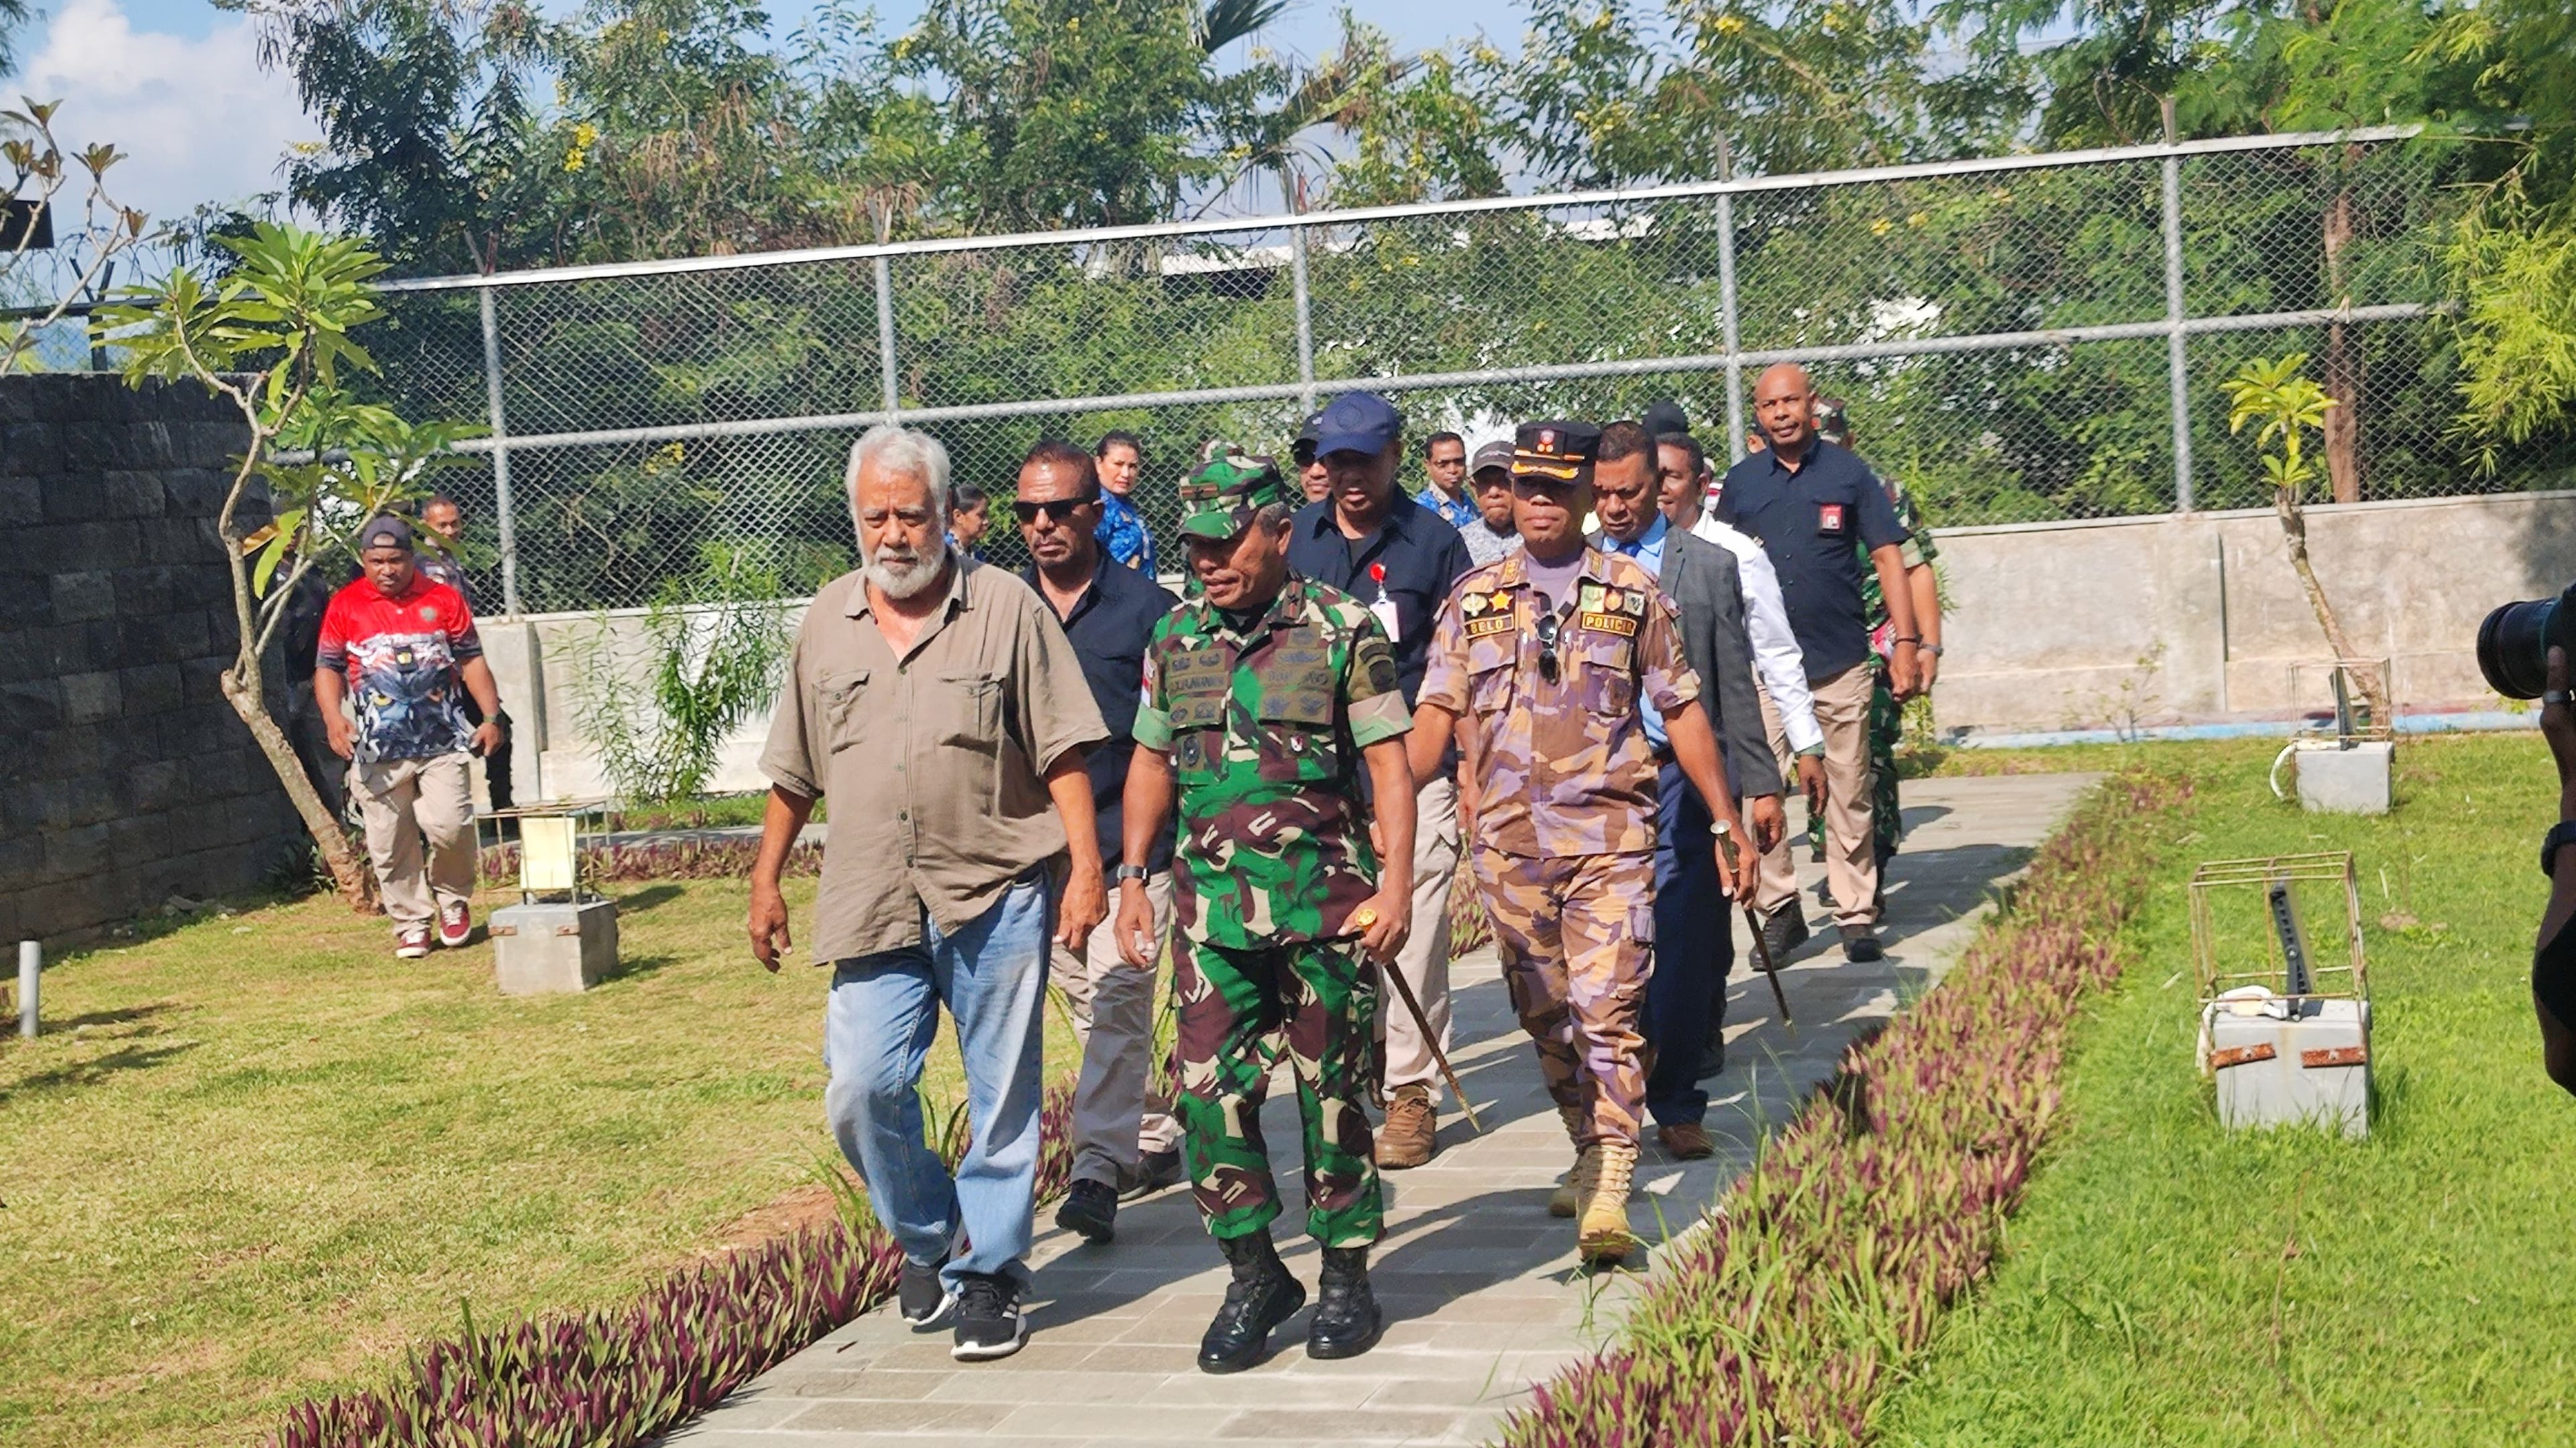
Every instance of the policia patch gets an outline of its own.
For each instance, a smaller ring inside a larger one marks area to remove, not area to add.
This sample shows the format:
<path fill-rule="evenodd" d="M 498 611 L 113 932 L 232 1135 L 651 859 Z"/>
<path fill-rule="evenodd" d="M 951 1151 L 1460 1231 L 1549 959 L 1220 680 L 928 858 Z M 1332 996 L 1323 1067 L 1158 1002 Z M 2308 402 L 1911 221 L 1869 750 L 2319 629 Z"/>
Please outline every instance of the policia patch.
<path fill-rule="evenodd" d="M 1585 630 L 1632 638 L 1636 636 L 1647 601 L 1642 590 L 1585 582 L 1578 591 L 1578 626 Z"/>

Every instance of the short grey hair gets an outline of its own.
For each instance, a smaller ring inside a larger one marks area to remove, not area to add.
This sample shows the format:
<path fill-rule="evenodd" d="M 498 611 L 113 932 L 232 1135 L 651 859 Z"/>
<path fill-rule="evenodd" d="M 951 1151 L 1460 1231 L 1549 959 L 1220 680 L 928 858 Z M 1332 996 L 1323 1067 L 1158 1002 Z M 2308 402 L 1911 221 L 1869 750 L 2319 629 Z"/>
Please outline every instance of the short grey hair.
<path fill-rule="evenodd" d="M 926 486 L 934 514 L 946 516 L 951 500 L 951 472 L 949 456 L 943 444 L 930 434 L 886 422 L 870 429 L 853 446 L 845 479 L 845 493 L 855 510 L 856 487 L 862 468 L 870 464 L 913 478 Z"/>

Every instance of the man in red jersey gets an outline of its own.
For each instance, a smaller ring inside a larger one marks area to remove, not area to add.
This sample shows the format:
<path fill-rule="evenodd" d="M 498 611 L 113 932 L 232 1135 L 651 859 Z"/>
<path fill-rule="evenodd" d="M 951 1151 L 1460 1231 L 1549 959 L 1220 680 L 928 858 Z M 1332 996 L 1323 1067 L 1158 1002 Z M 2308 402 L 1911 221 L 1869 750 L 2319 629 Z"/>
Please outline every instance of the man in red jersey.
<path fill-rule="evenodd" d="M 334 594 L 323 616 L 313 687 L 335 753 L 352 762 L 348 789 L 360 802 L 367 843 L 385 909 L 395 923 L 397 957 L 427 956 L 433 940 L 453 948 L 468 943 L 475 864 L 467 749 L 487 754 L 500 740 L 498 695 L 470 610 L 457 589 L 426 577 L 417 566 L 410 526 L 398 517 L 380 516 L 367 522 L 358 539 L 363 575 Z M 469 693 L 484 722 L 470 725 L 462 703 Z M 354 701 L 355 723 L 341 708 L 344 697 Z"/>

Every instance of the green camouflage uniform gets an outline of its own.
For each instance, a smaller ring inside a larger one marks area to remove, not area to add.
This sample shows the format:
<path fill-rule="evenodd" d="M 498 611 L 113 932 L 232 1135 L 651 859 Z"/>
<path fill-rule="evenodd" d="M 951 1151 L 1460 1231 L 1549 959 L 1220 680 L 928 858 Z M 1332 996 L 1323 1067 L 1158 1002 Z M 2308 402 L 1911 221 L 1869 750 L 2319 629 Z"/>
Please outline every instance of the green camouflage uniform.
<path fill-rule="evenodd" d="M 1902 738 L 1904 716 L 1888 685 L 1886 660 L 1892 629 L 1877 571 L 1861 548 L 1861 571 L 1865 614 L 1871 631 L 1873 683 L 1868 718 L 1869 743 L 1872 764 L 1875 853 L 1882 864 L 1896 853 L 1902 832 L 1895 748 Z M 1907 570 L 1929 563 L 1939 556 L 1931 535 L 1921 525 L 1919 513 L 1902 484 L 1885 475 L 1881 476 L 1899 521 L 1911 536 L 1901 547 L 1902 563 Z M 1808 835 L 1812 850 L 1821 858 L 1825 847 L 1823 818 L 1821 812 L 1811 816 Z"/>
<path fill-rule="evenodd" d="M 1174 862 L 1175 920 L 1185 943 L 1175 977 L 1184 1153 L 1195 1195 L 1213 1237 L 1229 1239 L 1265 1231 L 1281 1211 L 1258 1116 L 1273 1065 L 1284 1050 L 1295 1073 L 1303 1132 L 1308 1231 L 1327 1247 L 1365 1246 L 1378 1238 L 1384 1213 L 1364 1104 L 1372 1081 L 1377 987 L 1348 917 L 1376 893 L 1378 872 L 1359 792 L 1361 750 L 1410 729 L 1391 646 L 1366 606 L 1324 585 L 1291 575 L 1272 606 L 1256 619 L 1232 618 L 1202 600 L 1185 602 L 1162 620 L 1149 647 L 1135 740 L 1170 757 L 1176 778 L 1179 843 Z M 1203 507 L 1183 521 L 1183 532 L 1231 537 L 1277 489 L 1277 474 L 1255 459 L 1212 462 L 1184 492 Z"/>

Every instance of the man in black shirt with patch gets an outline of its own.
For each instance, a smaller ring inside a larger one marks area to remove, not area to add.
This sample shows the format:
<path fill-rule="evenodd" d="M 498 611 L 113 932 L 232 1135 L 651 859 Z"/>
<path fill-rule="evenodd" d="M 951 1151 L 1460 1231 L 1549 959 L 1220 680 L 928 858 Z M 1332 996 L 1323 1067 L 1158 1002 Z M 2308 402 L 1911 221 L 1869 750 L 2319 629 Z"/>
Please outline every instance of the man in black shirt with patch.
<path fill-rule="evenodd" d="M 1110 737 L 1084 755 L 1104 860 L 1121 859 L 1124 791 L 1147 650 L 1157 624 L 1178 601 L 1146 574 L 1115 563 L 1096 536 L 1104 504 L 1094 458 L 1071 443 L 1049 440 L 1031 449 L 1020 469 L 1012 512 L 1034 562 L 1021 576 L 1047 603 L 1069 638 Z M 1057 1215 L 1057 1224 L 1099 1245 L 1112 1240 L 1118 1199 L 1179 1180 L 1181 1131 L 1166 1102 L 1151 1101 L 1156 970 L 1126 964 L 1113 931 L 1095 931 L 1084 955 L 1056 946 L 1052 962 L 1054 979 L 1069 1001 L 1084 1055 L 1073 1107 L 1074 1160 L 1071 1185 Z M 1168 830 L 1156 838 L 1143 881 L 1159 940 L 1170 924 L 1172 838 Z"/>
<path fill-rule="evenodd" d="M 1765 445 L 1728 470 L 1714 515 L 1757 539 L 1775 567 L 1825 739 L 1827 868 L 1845 955 L 1852 961 L 1876 961 L 1884 954 L 1877 935 L 1879 885 L 1873 831 L 1867 716 L 1874 675 L 1856 539 L 1879 577 L 1894 631 L 1888 685 L 1900 703 L 1914 691 L 1920 638 L 1904 577 L 1901 546 L 1907 539 L 1881 483 L 1857 456 L 1816 436 L 1813 425 L 1814 388 L 1803 369 L 1784 362 L 1762 372 L 1755 389 L 1755 412 Z M 1798 896 L 1788 837 L 1765 854 L 1755 903 L 1765 916 L 1764 934 L 1776 959 L 1809 933 Z M 1785 774 L 1790 758 L 1785 731 L 1766 699 L 1765 718 L 1779 765 Z"/>

